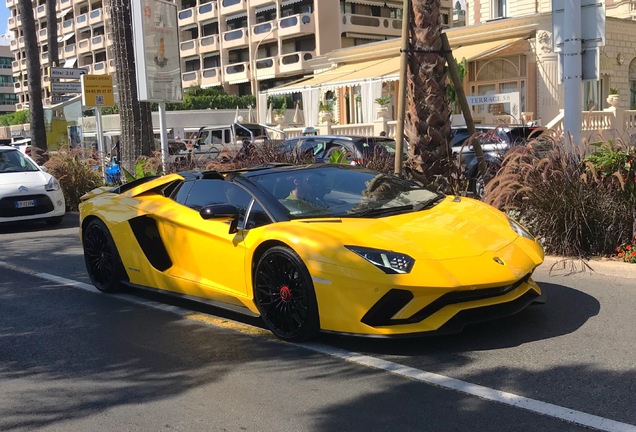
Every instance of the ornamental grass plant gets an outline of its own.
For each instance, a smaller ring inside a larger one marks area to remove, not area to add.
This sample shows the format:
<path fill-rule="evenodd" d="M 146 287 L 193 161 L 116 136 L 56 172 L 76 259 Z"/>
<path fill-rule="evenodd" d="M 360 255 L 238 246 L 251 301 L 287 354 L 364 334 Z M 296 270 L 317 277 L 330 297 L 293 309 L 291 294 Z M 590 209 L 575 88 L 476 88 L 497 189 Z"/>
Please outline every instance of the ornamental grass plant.
<path fill-rule="evenodd" d="M 68 211 L 77 211 L 80 201 L 80 197 L 91 190 L 104 184 L 104 180 L 96 168 L 98 164 L 96 159 L 89 154 L 87 155 L 86 149 L 71 149 L 67 147 L 48 155 L 48 161 L 44 164 L 50 174 L 57 178 L 63 191 Z"/>
<path fill-rule="evenodd" d="M 614 176 L 603 176 L 585 156 L 595 153 L 588 148 L 581 150 L 577 147 L 563 144 L 562 139 L 543 136 L 543 151 L 537 151 L 532 142 L 525 146 L 514 147 L 507 153 L 495 178 L 486 186 L 485 201 L 505 211 L 510 212 L 538 236 L 548 254 L 574 257 L 609 256 L 616 253 L 616 247 L 632 237 L 632 203 L 628 195 L 623 192 L 619 183 Z M 546 140 L 551 140 L 552 146 L 546 146 Z"/>

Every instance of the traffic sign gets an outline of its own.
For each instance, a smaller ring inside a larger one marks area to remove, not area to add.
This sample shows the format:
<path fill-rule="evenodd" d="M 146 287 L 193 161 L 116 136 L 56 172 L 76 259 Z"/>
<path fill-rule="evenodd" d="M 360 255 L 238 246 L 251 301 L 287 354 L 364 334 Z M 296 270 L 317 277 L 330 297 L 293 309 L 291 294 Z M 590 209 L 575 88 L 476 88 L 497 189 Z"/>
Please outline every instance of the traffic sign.
<path fill-rule="evenodd" d="M 584 49 L 605 46 L 605 33 L 606 15 L 605 2 L 594 0 L 580 0 L 581 16 L 581 47 Z M 565 5 L 564 7 L 565 0 L 553 0 L 552 4 L 553 44 L 553 52 L 562 52 L 564 45 L 564 37 Z"/>
<path fill-rule="evenodd" d="M 51 93 L 79 93 L 83 90 L 80 82 L 50 82 L 50 89 Z"/>
<path fill-rule="evenodd" d="M 82 97 L 82 105 L 90 107 L 99 107 L 114 106 L 113 80 L 111 75 L 84 75 L 81 77 Z"/>
<path fill-rule="evenodd" d="M 77 97 L 73 95 L 52 95 L 51 98 L 51 102 L 54 103 L 60 103 L 65 102 L 75 97 Z"/>
<path fill-rule="evenodd" d="M 65 79 L 80 79 L 81 76 L 88 73 L 88 68 L 75 68 L 53 67 L 49 67 L 49 74 L 50 78 Z"/>

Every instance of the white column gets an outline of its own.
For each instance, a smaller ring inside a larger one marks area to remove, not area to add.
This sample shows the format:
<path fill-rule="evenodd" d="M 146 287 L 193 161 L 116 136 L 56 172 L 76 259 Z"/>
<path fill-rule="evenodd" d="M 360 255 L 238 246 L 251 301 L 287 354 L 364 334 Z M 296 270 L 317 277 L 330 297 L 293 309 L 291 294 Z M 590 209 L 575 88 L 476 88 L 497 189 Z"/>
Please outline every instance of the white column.
<path fill-rule="evenodd" d="M 581 105 L 582 85 L 581 10 L 581 0 L 564 0 L 564 47 L 563 51 L 564 59 L 563 66 L 564 64 L 564 132 L 572 135 L 572 142 L 576 147 L 581 147 L 582 121 L 582 109 Z"/>

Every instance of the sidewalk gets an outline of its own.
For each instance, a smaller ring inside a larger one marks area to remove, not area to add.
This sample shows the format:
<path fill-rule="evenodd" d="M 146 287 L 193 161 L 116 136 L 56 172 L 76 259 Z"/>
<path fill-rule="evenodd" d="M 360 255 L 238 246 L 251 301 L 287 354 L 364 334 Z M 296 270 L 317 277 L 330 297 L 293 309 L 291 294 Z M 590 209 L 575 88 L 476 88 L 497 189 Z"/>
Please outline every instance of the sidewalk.
<path fill-rule="evenodd" d="M 636 279 L 636 264 L 617 261 L 607 259 L 595 258 L 589 260 L 585 260 L 576 258 L 566 258 L 554 256 L 546 256 L 542 267 L 548 270 L 555 274 L 583 273 L 585 272 L 594 273 L 622 278 Z"/>

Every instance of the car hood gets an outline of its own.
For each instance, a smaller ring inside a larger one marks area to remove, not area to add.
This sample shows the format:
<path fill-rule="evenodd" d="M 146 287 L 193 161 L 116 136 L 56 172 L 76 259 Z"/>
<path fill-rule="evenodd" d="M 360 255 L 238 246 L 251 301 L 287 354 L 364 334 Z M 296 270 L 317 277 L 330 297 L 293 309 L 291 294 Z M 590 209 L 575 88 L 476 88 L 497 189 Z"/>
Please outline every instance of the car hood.
<path fill-rule="evenodd" d="M 307 220 L 297 221 L 306 224 L 309 229 L 316 229 L 335 236 L 345 245 L 363 246 L 400 252 L 422 259 L 440 260 L 479 256 L 488 251 L 498 251 L 513 242 L 518 236 L 511 228 L 505 215 L 487 204 L 467 198 L 455 202 L 450 196 L 432 209 L 400 215 L 378 218 L 342 218 L 338 224 L 333 221 Z"/>
<path fill-rule="evenodd" d="M 0 190 L 4 191 L 17 190 L 18 187 L 23 186 L 27 188 L 42 187 L 47 184 L 52 176 L 49 174 L 42 171 L 27 171 L 29 172 L 0 173 Z"/>

